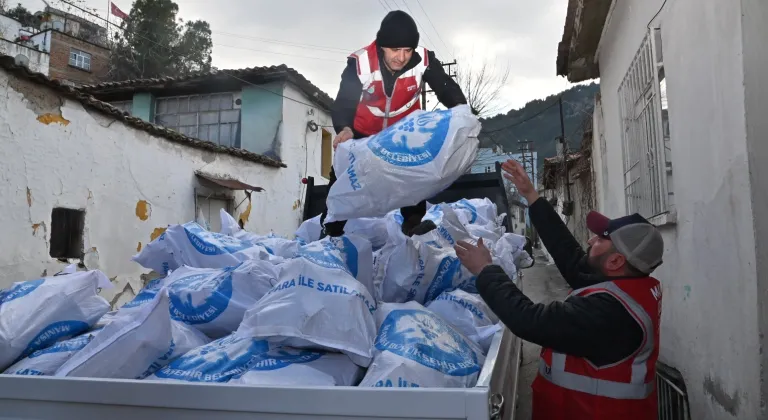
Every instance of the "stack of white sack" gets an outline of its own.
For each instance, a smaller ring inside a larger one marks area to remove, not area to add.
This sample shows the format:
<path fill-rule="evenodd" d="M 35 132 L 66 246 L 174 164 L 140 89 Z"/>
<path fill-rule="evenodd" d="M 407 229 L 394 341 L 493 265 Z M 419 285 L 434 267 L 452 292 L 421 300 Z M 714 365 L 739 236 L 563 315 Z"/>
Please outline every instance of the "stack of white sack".
<path fill-rule="evenodd" d="M 386 244 L 388 237 L 386 222 L 385 218 L 381 217 L 352 219 L 347 221 L 344 228 L 345 233 L 363 237 L 370 241 L 373 249 L 378 250 Z M 322 233 L 322 227 L 320 224 L 320 214 L 303 222 L 295 233 L 298 240 L 305 244 L 319 240 Z"/>
<path fill-rule="evenodd" d="M 363 369 L 351 361 L 347 355 L 322 351 L 292 349 L 285 347 L 279 347 L 261 355 L 254 361 L 246 372 L 230 380 L 229 383 L 236 384 L 268 386 L 356 386 L 362 377 Z"/>
<path fill-rule="evenodd" d="M 228 235 L 207 231 L 196 222 L 189 222 L 182 225 L 172 225 L 159 237 L 143 248 L 140 253 L 131 259 L 146 268 L 151 269 L 161 274 L 165 274 L 184 265 L 202 268 L 223 268 L 237 265 L 241 262 L 249 260 L 268 260 L 277 263 L 282 262 L 283 258 L 272 255 L 263 246 L 257 245 L 248 240 L 240 240 Z"/>
<path fill-rule="evenodd" d="M 220 209 L 221 227 L 221 234 L 232 236 L 236 239 L 250 242 L 256 245 L 264 247 L 269 254 L 279 257 L 289 259 L 295 257 L 298 250 L 299 242 L 295 240 L 291 240 L 277 236 L 273 233 L 264 236 L 255 234 L 242 229 L 234 218 L 224 209 Z"/>
<path fill-rule="evenodd" d="M 379 217 L 394 209 L 414 205 L 439 193 L 468 171 L 475 159 L 478 146 L 477 136 L 481 128 L 479 121 L 472 113 L 469 105 L 461 105 L 448 110 L 428 112 L 416 111 L 378 134 L 363 139 L 341 143 L 336 151 L 333 164 L 338 179 L 330 189 L 327 199 L 328 214 L 325 223 L 341 220 L 347 220 L 364 217 Z"/>
<path fill-rule="evenodd" d="M 59 341 L 66 340 L 88 331 L 110 308 L 109 302 L 97 294 L 100 288 L 112 288 L 109 279 L 99 270 L 83 272 L 77 272 L 29 281 L 15 283 L 8 289 L 0 291 L 0 370 L 5 370 L 13 363 L 37 351 L 49 347 Z"/>
<path fill-rule="evenodd" d="M 209 343 L 188 352 L 146 378 L 148 380 L 192 382 L 216 382 L 220 383 L 227 382 L 233 377 L 238 376 L 248 371 L 252 364 L 259 360 L 259 356 L 269 351 L 269 345 L 267 341 L 232 334 Z"/>
<path fill-rule="evenodd" d="M 483 352 L 478 346 L 455 329 L 446 320 L 415 302 L 399 304 L 387 303 L 381 305 L 376 314 L 379 331 L 376 338 L 374 359 L 359 386 L 374 387 L 442 387 L 447 388 L 472 387 L 476 384 L 478 376 L 485 359 Z"/>
<path fill-rule="evenodd" d="M 219 338 L 230 334 L 238 328 L 247 309 L 255 304 L 277 284 L 280 268 L 267 261 L 249 260 L 231 267 L 221 268 L 196 268 L 184 266 L 170 273 L 164 281 L 170 297 L 170 314 L 173 319 L 189 325 L 212 338 Z"/>
<path fill-rule="evenodd" d="M 491 344 L 494 334 L 502 329 L 498 318 L 485 303 L 479 295 L 471 294 L 461 290 L 456 290 L 449 292 L 443 292 L 434 300 L 427 304 L 426 308 L 440 316 L 477 345 L 487 354 Z"/>
<path fill-rule="evenodd" d="M 357 364 L 364 367 L 369 365 L 372 355 L 372 346 L 376 333 L 376 326 L 373 314 L 376 310 L 376 301 L 370 292 L 372 257 L 370 245 L 365 239 L 348 235 L 337 238 L 328 237 L 299 248 L 299 257 L 281 265 L 279 281 L 275 287 L 247 311 L 237 333 L 242 336 L 264 339 L 277 346 L 332 351 L 345 353 Z M 369 286 L 355 279 L 355 272 L 359 274 L 364 268 L 367 272 Z M 365 253 L 366 265 L 362 265 L 363 248 L 367 249 Z"/>
<path fill-rule="evenodd" d="M 482 238 L 486 241 L 497 242 L 504 233 L 505 229 L 502 223 L 507 214 L 497 214 L 497 207 L 491 200 L 487 198 L 482 199 L 462 199 L 457 202 L 450 203 L 450 207 L 456 212 L 462 224 L 470 235 L 475 238 Z"/>

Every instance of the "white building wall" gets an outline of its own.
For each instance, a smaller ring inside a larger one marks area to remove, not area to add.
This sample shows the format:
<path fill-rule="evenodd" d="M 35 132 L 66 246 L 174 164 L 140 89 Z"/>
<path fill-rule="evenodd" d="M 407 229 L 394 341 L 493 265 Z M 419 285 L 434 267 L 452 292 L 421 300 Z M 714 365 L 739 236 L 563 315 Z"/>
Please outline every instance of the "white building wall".
<path fill-rule="evenodd" d="M 46 75 L 48 75 L 50 64 L 50 55 L 44 52 L 40 51 L 2 39 L 0 39 L 0 55 L 7 55 L 13 57 L 20 55 L 26 56 L 29 61 L 28 64 L 28 68 L 33 71 Z"/>
<path fill-rule="evenodd" d="M 0 14 L 0 37 L 10 41 L 14 40 L 19 36 L 19 32 L 22 28 L 22 24 L 14 19 L 8 17 Z"/>
<path fill-rule="evenodd" d="M 50 90 L 0 70 L 0 91 L 7 92 L 4 101 L 0 102 L 0 195 L 0 224 L 4 233 L 0 236 L 0 289 L 14 282 L 55 273 L 67 264 L 49 257 L 51 213 L 54 206 L 85 210 L 84 248 L 86 252 L 84 263 L 87 268 L 103 270 L 118 287 L 105 295 L 110 300 L 118 293 L 126 293 L 113 303 L 123 303 L 142 287 L 141 275 L 149 271 L 130 261 L 131 257 L 170 224 L 183 223 L 195 219 L 195 192 L 204 191 L 194 173 L 198 170 L 235 177 L 247 183 L 265 188 L 264 192 L 254 192 L 251 207 L 243 192 L 234 192 L 234 206 L 242 202 L 234 213 L 235 218 L 244 217 L 247 230 L 264 233 L 272 229 L 280 235 L 292 235 L 298 225 L 301 209 L 296 203 L 303 195 L 300 182 L 306 155 L 302 148 L 287 147 L 283 156 L 290 168 L 273 168 L 224 154 L 218 154 L 174 143 L 128 126 L 84 107 L 78 102 L 63 100 Z M 146 203 L 147 211 L 139 211 Z"/>
<path fill-rule="evenodd" d="M 681 370 L 687 384 L 694 419 L 758 419 L 761 414 L 760 376 L 761 366 L 757 306 L 757 288 L 755 248 L 745 125 L 745 95 L 742 38 L 742 7 L 738 0 L 677 0 L 669 2 L 656 20 L 661 28 L 670 114 L 674 193 L 677 210 L 677 225 L 661 227 L 665 242 L 665 263 L 655 273 L 664 286 L 661 338 L 661 360 Z M 603 36 L 599 57 L 606 149 L 604 156 L 606 172 L 600 199 L 602 209 L 611 217 L 625 214 L 622 155 L 618 88 L 646 32 L 647 26 L 662 5 L 663 0 L 619 0 Z M 746 89 L 761 89 L 759 84 Z"/>

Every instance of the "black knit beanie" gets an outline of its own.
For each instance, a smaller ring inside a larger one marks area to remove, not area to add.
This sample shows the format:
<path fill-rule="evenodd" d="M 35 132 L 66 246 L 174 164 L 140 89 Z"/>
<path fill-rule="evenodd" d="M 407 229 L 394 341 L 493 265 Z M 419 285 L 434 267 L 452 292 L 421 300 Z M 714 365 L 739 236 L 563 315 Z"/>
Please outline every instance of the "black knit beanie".
<path fill-rule="evenodd" d="M 413 18 L 406 13 L 400 10 L 396 10 L 388 13 L 382 21 L 380 28 L 377 34 L 376 40 L 377 46 L 381 47 L 396 48 L 417 48 L 419 40 L 419 34 L 417 26 Z"/>

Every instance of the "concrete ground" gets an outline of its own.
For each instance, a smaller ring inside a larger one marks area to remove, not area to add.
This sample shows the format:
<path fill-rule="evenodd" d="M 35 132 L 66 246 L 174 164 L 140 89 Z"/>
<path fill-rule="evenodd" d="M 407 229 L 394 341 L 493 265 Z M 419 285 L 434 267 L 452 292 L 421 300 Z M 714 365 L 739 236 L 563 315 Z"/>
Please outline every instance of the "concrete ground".
<path fill-rule="evenodd" d="M 547 303 L 556 300 L 562 301 L 568 293 L 568 287 L 555 265 L 547 265 L 547 260 L 535 249 L 536 263 L 533 267 L 523 270 L 523 292 L 535 303 Z M 530 387 L 537 373 L 540 346 L 524 341 L 523 346 L 522 366 L 520 372 L 518 390 L 518 403 L 515 413 L 514 420 L 531 420 L 531 410 L 532 396 Z"/>

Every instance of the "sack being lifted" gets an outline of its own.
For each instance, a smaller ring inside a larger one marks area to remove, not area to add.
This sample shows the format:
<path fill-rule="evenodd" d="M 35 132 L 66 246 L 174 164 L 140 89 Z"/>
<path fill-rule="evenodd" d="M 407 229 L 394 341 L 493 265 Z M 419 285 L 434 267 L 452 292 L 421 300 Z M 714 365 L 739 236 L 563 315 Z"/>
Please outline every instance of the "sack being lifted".
<path fill-rule="evenodd" d="M 364 217 L 379 217 L 396 208 L 413 205 L 442 191 L 469 170 L 475 159 L 479 142 L 477 138 L 482 126 L 467 105 L 461 105 L 451 109 L 431 112 L 416 111 L 396 124 L 373 136 L 363 139 L 341 143 L 334 156 L 334 169 L 338 180 L 330 189 L 327 200 L 328 213 L 325 223 Z"/>

